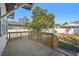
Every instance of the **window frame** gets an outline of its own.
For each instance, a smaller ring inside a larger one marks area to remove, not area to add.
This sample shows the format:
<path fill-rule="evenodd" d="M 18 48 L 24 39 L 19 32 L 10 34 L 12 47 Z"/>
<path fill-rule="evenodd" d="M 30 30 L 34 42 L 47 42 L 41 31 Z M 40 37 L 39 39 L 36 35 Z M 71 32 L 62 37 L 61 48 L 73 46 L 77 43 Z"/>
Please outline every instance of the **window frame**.
<path fill-rule="evenodd" d="M 0 21 L 0 36 L 2 35 L 1 32 L 1 28 L 2 30 L 1 25 L 1 19 Z M 1 6 L 0 8 L 0 17 L 1 15 Z"/>

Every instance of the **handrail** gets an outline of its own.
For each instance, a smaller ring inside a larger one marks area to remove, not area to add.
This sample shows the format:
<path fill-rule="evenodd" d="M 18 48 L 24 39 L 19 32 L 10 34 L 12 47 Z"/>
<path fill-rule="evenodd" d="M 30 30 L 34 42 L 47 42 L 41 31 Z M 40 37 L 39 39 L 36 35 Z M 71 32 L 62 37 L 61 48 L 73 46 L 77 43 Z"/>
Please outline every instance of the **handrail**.
<path fill-rule="evenodd" d="M 7 32 L 10 33 L 18 33 L 21 32 L 19 33 L 28 32 L 33 32 L 31 31 L 18 31 L 16 32 Z"/>

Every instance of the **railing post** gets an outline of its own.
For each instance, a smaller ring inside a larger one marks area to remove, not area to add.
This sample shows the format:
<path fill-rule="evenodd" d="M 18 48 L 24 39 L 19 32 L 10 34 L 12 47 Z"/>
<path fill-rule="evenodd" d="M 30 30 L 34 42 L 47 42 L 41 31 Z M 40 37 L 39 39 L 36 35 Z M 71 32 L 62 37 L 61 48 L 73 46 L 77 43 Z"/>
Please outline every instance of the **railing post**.
<path fill-rule="evenodd" d="M 9 41 L 10 39 L 10 32 L 9 34 Z"/>
<path fill-rule="evenodd" d="M 58 39 L 56 35 L 52 34 L 50 35 L 52 35 L 51 40 L 51 47 L 54 49 L 58 48 L 59 44 L 58 46 Z"/>
<path fill-rule="evenodd" d="M 27 33 L 27 38 L 29 35 L 29 30 Z"/>
<path fill-rule="evenodd" d="M 21 31 L 20 33 L 19 31 L 20 35 L 21 40 L 22 38 Z"/>

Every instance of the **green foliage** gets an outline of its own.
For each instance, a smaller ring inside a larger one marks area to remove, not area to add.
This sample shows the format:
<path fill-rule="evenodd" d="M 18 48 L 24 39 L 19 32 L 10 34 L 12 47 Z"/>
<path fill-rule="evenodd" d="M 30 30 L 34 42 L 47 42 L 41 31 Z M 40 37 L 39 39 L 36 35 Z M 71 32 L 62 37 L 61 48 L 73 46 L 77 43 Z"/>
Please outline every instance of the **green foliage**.
<path fill-rule="evenodd" d="M 65 49 L 66 49 L 79 52 L 79 46 L 75 44 L 72 43 L 71 45 L 69 42 L 66 43 L 62 41 L 59 41 L 59 46 Z"/>
<path fill-rule="evenodd" d="M 49 28 L 54 26 L 54 15 L 50 13 L 47 13 L 49 12 L 45 9 L 40 8 L 42 7 L 37 6 L 36 8 L 32 10 L 32 14 L 33 14 L 32 18 L 33 18 L 32 22 L 30 23 L 30 27 L 34 29 L 32 30 L 38 31 L 38 32 L 45 28 Z"/>
<path fill-rule="evenodd" d="M 65 25 L 69 23 L 65 22 L 62 24 Z"/>
<path fill-rule="evenodd" d="M 25 23 L 25 26 L 27 26 L 30 20 L 27 16 L 23 16 L 23 17 L 19 19 L 19 22 Z"/>

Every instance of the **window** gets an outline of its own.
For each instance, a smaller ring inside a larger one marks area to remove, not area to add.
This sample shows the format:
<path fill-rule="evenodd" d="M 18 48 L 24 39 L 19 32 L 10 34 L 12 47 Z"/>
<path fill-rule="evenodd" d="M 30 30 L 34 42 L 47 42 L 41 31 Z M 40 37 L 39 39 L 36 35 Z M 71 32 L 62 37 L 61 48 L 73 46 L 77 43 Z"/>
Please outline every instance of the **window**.
<path fill-rule="evenodd" d="M 0 22 L 0 37 L 1 35 L 1 20 Z"/>
<path fill-rule="evenodd" d="M 7 29 L 7 24 L 5 19 L 1 20 L 3 21 L 2 26 L 2 34 L 5 34 L 7 32 L 6 27 Z"/>
<path fill-rule="evenodd" d="M 0 8 L 0 17 L 1 15 L 1 6 Z"/>
<path fill-rule="evenodd" d="M 3 19 L 2 22 L 1 27 L 2 25 L 2 31 L 1 31 L 3 35 L 5 32 L 5 25 L 4 20 L 6 19 Z"/>
<path fill-rule="evenodd" d="M 1 20 L 0 22 L 0 37 L 1 35 Z M 0 8 L 0 17 L 1 15 L 1 6 Z"/>
<path fill-rule="evenodd" d="M 5 17 L 3 20 L 0 20 L 0 36 L 6 33 L 7 31 L 7 21 Z M 1 7 L 0 9 L 0 17 L 1 15 Z"/>

